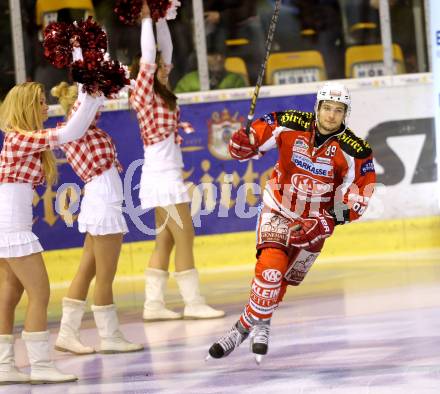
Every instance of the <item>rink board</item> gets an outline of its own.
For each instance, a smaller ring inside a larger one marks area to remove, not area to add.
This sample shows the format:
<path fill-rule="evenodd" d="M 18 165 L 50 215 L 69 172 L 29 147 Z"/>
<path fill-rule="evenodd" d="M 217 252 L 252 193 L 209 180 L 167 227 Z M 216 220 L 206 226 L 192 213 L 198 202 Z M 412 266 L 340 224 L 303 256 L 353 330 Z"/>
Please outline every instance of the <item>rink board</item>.
<path fill-rule="evenodd" d="M 440 217 L 427 217 L 423 218 L 390 220 L 386 221 L 366 221 L 337 227 L 333 236 L 326 241 L 324 249 L 319 259 L 343 260 L 347 257 L 384 255 L 440 248 Z M 200 236 L 195 239 L 195 255 L 197 267 L 201 270 L 208 270 L 234 269 L 238 266 L 248 265 L 252 266 L 255 261 L 255 232 L 241 232 L 227 234 Z M 142 277 L 146 264 L 153 249 L 154 241 L 143 241 L 145 242 L 124 243 L 118 269 L 118 276 L 123 277 L 127 280 L 131 277 Z M 63 287 L 65 281 L 72 277 L 76 269 L 82 252 L 82 248 L 72 248 L 67 250 L 46 251 L 44 255 L 51 281 L 59 287 Z M 173 271 L 173 263 L 170 270 Z"/>

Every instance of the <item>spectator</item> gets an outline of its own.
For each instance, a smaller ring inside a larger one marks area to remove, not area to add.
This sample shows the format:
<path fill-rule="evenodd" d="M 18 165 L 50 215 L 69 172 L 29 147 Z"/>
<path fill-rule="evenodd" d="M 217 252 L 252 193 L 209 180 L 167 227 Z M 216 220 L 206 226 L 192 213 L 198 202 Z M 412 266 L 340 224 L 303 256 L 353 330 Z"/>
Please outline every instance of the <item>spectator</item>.
<path fill-rule="evenodd" d="M 299 11 L 295 0 L 283 0 L 281 4 L 279 15 L 275 31 L 271 49 L 271 52 L 275 52 L 279 51 L 283 52 L 298 51 L 301 45 L 300 41 L 301 39 L 300 28 Z M 275 0 L 263 0 L 258 3 L 258 13 L 261 19 L 265 34 L 267 34 L 275 5 Z"/>
<path fill-rule="evenodd" d="M 379 44 L 381 40 L 380 33 L 380 23 L 378 10 L 374 7 L 372 7 L 370 0 L 341 0 L 341 6 L 343 9 L 347 24 L 347 37 L 346 42 L 352 45 L 356 45 Z"/>
<path fill-rule="evenodd" d="M 300 11 L 300 16 L 302 27 L 302 31 L 309 33 L 303 37 L 301 50 L 317 50 L 323 55 L 325 63 L 328 79 L 336 79 L 344 77 L 344 43 L 341 14 L 341 10 L 337 0 L 297 0 L 297 5 Z"/>
<path fill-rule="evenodd" d="M 211 46 L 208 49 L 208 65 L 209 73 L 210 89 L 221 89 L 238 88 L 247 86 L 246 82 L 242 76 L 232 72 L 228 72 L 225 68 L 225 55 L 223 49 Z M 200 83 L 198 71 L 192 71 L 181 78 L 178 82 L 175 89 L 175 93 L 191 92 L 196 91 L 200 91 Z"/>
<path fill-rule="evenodd" d="M 264 57 L 265 49 L 264 45 L 265 39 L 263 30 L 259 15 L 257 15 L 257 2 L 254 0 L 243 0 L 239 2 L 232 0 L 204 0 L 205 20 L 208 40 L 214 39 L 216 45 L 221 45 L 226 39 L 239 38 L 243 38 L 249 41 L 247 45 L 237 47 L 228 52 L 228 56 L 232 55 L 244 58 L 248 66 L 249 78 L 251 84 L 255 84 L 258 74 L 260 65 Z"/>

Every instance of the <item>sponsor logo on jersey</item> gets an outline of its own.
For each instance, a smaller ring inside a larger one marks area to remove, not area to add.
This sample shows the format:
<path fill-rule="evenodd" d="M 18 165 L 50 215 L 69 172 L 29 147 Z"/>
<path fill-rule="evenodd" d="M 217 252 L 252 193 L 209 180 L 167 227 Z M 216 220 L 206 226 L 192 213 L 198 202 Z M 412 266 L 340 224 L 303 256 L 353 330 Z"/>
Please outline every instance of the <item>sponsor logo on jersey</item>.
<path fill-rule="evenodd" d="M 211 154 L 218 159 L 223 160 L 232 160 L 228 150 L 228 144 L 233 132 L 239 129 L 244 121 L 244 116 L 238 116 L 238 112 L 232 116 L 226 108 L 221 112 L 216 112 L 212 113 L 211 117 L 208 121 L 208 148 Z"/>
<path fill-rule="evenodd" d="M 300 148 L 307 149 L 309 148 L 308 144 L 304 141 L 302 139 L 298 138 L 299 139 L 296 139 L 294 144 L 295 146 Z"/>
<path fill-rule="evenodd" d="M 296 167 L 300 168 L 314 175 L 322 176 L 327 177 L 333 177 L 333 166 L 328 164 L 319 163 L 315 163 L 309 158 L 301 154 L 294 153 L 292 157 L 292 161 Z"/>
<path fill-rule="evenodd" d="M 254 297 L 254 301 L 259 301 L 260 305 L 263 304 L 264 307 L 264 304 L 261 299 L 267 300 L 270 301 L 276 301 L 280 292 L 280 288 L 276 288 L 274 289 L 270 288 L 266 288 L 258 285 L 254 280 L 252 284 L 252 291 L 254 295 L 258 297 L 256 300 Z M 257 299 L 260 298 L 259 300 Z"/>
<path fill-rule="evenodd" d="M 342 141 L 348 145 L 354 150 L 358 153 L 362 152 L 366 149 L 370 148 L 370 145 L 365 141 L 364 140 L 362 144 L 358 142 L 358 140 L 353 138 L 348 134 L 347 133 L 343 133 L 342 135 L 337 138 Z"/>
<path fill-rule="evenodd" d="M 266 114 L 260 119 L 270 125 L 274 124 L 275 123 L 275 119 L 273 114 Z"/>
<path fill-rule="evenodd" d="M 317 156 L 316 160 L 318 163 L 331 164 L 331 160 L 330 158 L 318 157 Z"/>
<path fill-rule="evenodd" d="M 282 276 L 281 272 L 279 270 L 275 269 L 267 269 L 262 272 L 262 274 L 263 278 L 267 281 L 272 283 L 276 283 L 280 281 Z"/>
<path fill-rule="evenodd" d="M 331 191 L 332 189 L 332 184 L 326 183 L 316 179 L 307 175 L 299 174 L 294 174 L 291 179 L 292 187 L 297 193 L 312 196 L 321 196 Z"/>
<path fill-rule="evenodd" d="M 305 129 L 307 129 L 310 125 L 311 121 L 308 119 L 304 119 L 304 117 L 308 118 L 312 117 L 310 113 L 301 112 L 297 111 L 292 111 L 290 112 L 285 112 L 280 118 L 281 123 L 283 124 L 291 122 L 301 126 Z"/>
<path fill-rule="evenodd" d="M 261 221 L 259 239 L 259 243 L 269 242 L 271 243 L 275 242 L 283 245 L 287 245 L 288 237 L 287 235 L 288 233 L 290 221 L 288 219 L 284 218 L 279 215 L 271 213 L 263 213 L 261 216 Z"/>
<path fill-rule="evenodd" d="M 319 255 L 319 253 L 312 253 L 302 250 L 297 257 L 295 261 L 291 264 L 286 273 L 283 277 L 290 283 L 296 285 L 300 284 L 304 278 Z"/>
<path fill-rule="evenodd" d="M 303 154 L 307 154 L 309 147 L 309 146 L 306 142 L 301 139 L 296 139 L 292 150 L 295 152 Z"/>
<path fill-rule="evenodd" d="M 259 312 L 264 314 L 272 311 L 271 306 L 276 303 L 281 289 L 280 287 L 273 288 L 274 285 L 270 285 L 263 283 L 256 278 L 252 281 L 252 289 L 250 297 L 250 304 L 253 309 Z"/>
<path fill-rule="evenodd" d="M 370 172 L 374 172 L 375 170 L 373 162 L 370 158 L 369 160 L 366 161 L 361 165 L 360 172 L 363 177 L 366 173 Z"/>

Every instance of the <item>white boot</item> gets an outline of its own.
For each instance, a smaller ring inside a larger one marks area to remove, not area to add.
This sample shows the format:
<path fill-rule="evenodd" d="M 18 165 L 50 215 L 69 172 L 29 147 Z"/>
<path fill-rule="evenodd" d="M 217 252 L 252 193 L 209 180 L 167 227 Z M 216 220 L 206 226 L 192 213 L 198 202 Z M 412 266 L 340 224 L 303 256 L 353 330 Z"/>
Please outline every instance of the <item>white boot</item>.
<path fill-rule="evenodd" d="M 96 324 L 101 341 L 100 346 L 100 353 L 108 354 L 117 353 L 133 352 L 143 350 L 143 345 L 138 344 L 134 344 L 126 340 L 123 335 L 119 330 L 119 323 L 116 310 L 116 307 L 113 303 L 109 305 L 101 306 L 92 305 L 92 311 L 93 311 Z"/>
<path fill-rule="evenodd" d="M 224 311 L 214 309 L 205 303 L 205 299 L 200 294 L 198 273 L 196 269 L 192 269 L 184 271 L 173 273 L 177 283 L 185 304 L 184 313 L 184 319 L 206 319 L 219 318 L 225 315 Z"/>
<path fill-rule="evenodd" d="M 181 314 L 165 308 L 164 295 L 169 275 L 167 271 L 152 268 L 148 268 L 145 272 L 146 277 L 145 298 L 143 317 L 144 322 L 145 321 L 177 320 L 182 318 Z"/>
<path fill-rule="evenodd" d="M 68 352 L 78 355 L 82 355 L 94 353 L 94 349 L 92 347 L 86 346 L 81 343 L 79 330 L 81 325 L 81 321 L 86 307 L 86 302 L 84 301 L 64 297 L 62 301 L 63 310 L 62 313 L 62 317 L 59 332 L 55 345 L 55 349 L 59 351 Z"/>
<path fill-rule="evenodd" d="M 70 374 L 64 374 L 57 369 L 50 357 L 49 350 L 49 331 L 33 332 L 22 331 L 22 338 L 25 342 L 26 347 L 31 368 L 30 384 L 53 383 L 71 382 L 78 380 L 77 376 Z"/>
<path fill-rule="evenodd" d="M 29 383 L 30 379 L 29 375 L 22 373 L 15 367 L 14 350 L 14 339 L 13 335 L 0 335 L 0 385 L 15 384 L 25 383 Z"/>

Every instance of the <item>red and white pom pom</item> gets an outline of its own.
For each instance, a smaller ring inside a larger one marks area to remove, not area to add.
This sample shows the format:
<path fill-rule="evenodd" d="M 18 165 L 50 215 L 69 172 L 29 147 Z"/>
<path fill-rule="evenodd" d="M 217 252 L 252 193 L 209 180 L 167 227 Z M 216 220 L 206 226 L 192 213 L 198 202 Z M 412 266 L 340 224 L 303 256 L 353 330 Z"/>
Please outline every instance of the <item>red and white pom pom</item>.
<path fill-rule="evenodd" d="M 75 22 L 74 25 L 76 28 L 75 34 L 76 33 L 78 37 L 79 43 L 82 49 L 84 60 L 89 56 L 95 57 L 100 56 L 100 60 L 102 60 L 107 49 L 107 36 L 105 32 L 102 27 L 90 16 L 84 21 Z"/>
<path fill-rule="evenodd" d="M 83 84 L 83 91 L 92 94 L 101 91 L 106 98 L 111 98 L 116 94 L 126 85 L 130 85 L 130 81 L 127 77 L 127 71 L 118 61 L 108 60 L 107 60 L 96 63 L 91 63 L 83 61 L 77 61 L 72 64 L 71 68 L 73 81 Z"/>
<path fill-rule="evenodd" d="M 179 0 L 171 0 L 167 10 L 166 12 L 165 19 L 170 20 L 172 20 L 176 18 L 177 16 L 177 8 L 181 6 L 181 4 Z"/>
<path fill-rule="evenodd" d="M 115 4 L 114 12 L 115 12 L 119 19 L 123 24 L 130 25 L 135 25 L 139 20 L 141 15 L 142 5 L 143 5 L 142 0 L 117 0 Z"/>
<path fill-rule="evenodd" d="M 165 18 L 169 8 L 170 8 L 173 1 L 174 0 L 147 0 L 148 5 L 150 10 L 151 18 L 156 22 L 160 19 Z"/>
<path fill-rule="evenodd" d="M 51 64 L 57 68 L 66 68 L 72 61 L 72 48 L 70 40 L 74 26 L 63 22 L 51 22 L 45 29 L 43 33 L 44 41 L 43 39 L 44 56 Z"/>
<path fill-rule="evenodd" d="M 142 0 L 117 0 L 115 6 L 114 10 L 121 22 L 128 25 L 134 25 L 139 21 L 142 9 Z M 150 11 L 151 17 L 155 22 L 162 18 L 165 18 L 169 20 L 177 18 L 177 9 L 181 4 L 179 0 L 147 0 Z"/>
<path fill-rule="evenodd" d="M 81 46 L 84 60 L 88 63 L 96 63 L 102 61 L 107 47 L 107 38 L 106 34 L 99 24 L 90 17 L 85 21 L 75 22 L 74 24 L 70 24 L 62 22 L 53 22 L 48 25 L 44 31 L 44 56 L 53 65 L 58 68 L 64 68 L 69 66 L 72 62 L 72 46 L 71 39 L 75 37 Z"/>

